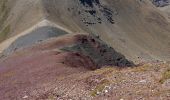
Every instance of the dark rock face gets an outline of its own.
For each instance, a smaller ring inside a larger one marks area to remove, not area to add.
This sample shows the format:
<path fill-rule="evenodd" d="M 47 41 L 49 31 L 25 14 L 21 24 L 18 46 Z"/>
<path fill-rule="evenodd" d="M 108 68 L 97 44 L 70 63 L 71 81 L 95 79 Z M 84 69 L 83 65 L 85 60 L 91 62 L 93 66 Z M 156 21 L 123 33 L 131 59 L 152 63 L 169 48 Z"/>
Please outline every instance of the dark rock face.
<path fill-rule="evenodd" d="M 114 17 L 118 15 L 118 13 L 117 9 L 113 9 L 108 5 L 102 4 L 101 0 L 76 0 L 78 1 L 74 3 L 79 3 L 69 8 L 67 8 L 68 12 L 76 14 L 75 13 L 76 11 L 77 16 L 79 16 L 82 23 L 86 25 L 87 26 L 93 26 L 97 24 L 101 24 L 105 23 L 114 24 L 116 23 Z"/>
<path fill-rule="evenodd" d="M 158 7 L 162 7 L 166 6 L 170 4 L 170 0 L 152 0 L 152 3 Z"/>
<path fill-rule="evenodd" d="M 103 20 L 108 20 L 106 21 L 112 24 L 113 24 L 115 23 L 113 17 L 113 15 L 116 13 L 113 11 L 107 6 L 101 4 L 100 0 L 79 0 L 80 4 L 83 5 L 84 9 L 84 11 L 80 11 L 79 13 L 81 16 L 81 13 L 85 13 L 90 14 L 88 15 L 96 19 L 96 21 L 94 22 L 90 21 L 89 22 L 87 18 L 83 18 L 83 20 L 82 20 L 87 26 L 89 25 L 93 25 L 99 23 L 97 24 L 102 24 Z M 101 16 L 101 15 L 105 17 L 103 19 Z"/>
<path fill-rule="evenodd" d="M 98 5 L 100 5 L 100 4 L 99 0 L 80 0 L 81 4 L 85 5 L 84 6 L 88 5 L 86 6 L 93 7 L 93 5 L 94 3 Z"/>
<path fill-rule="evenodd" d="M 120 53 L 116 51 L 111 47 L 109 46 L 105 43 L 98 37 L 94 35 L 90 34 L 92 35 L 85 36 L 87 35 L 79 35 L 75 36 L 77 37 L 77 42 L 78 40 L 77 44 L 73 45 L 74 46 L 65 47 L 60 50 L 63 50 L 69 52 L 74 52 L 88 56 L 89 58 L 93 60 L 93 61 L 97 67 L 98 68 L 100 68 L 106 66 L 111 66 L 126 67 L 135 66 L 133 62 L 126 59 L 125 56 Z"/>

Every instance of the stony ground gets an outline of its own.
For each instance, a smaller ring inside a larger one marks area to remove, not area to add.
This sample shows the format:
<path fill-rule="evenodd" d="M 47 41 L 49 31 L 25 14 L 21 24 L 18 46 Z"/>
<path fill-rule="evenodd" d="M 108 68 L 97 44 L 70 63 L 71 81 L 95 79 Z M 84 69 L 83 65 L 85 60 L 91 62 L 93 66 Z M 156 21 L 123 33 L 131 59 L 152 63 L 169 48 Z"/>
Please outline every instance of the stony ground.
<path fill-rule="evenodd" d="M 94 71 L 88 72 L 80 75 L 79 77 L 71 78 L 70 81 L 71 82 L 73 81 L 72 85 L 68 87 L 67 86 L 60 88 L 58 87 L 53 90 L 48 94 L 44 94 L 46 95 L 46 99 L 56 99 L 63 100 L 61 99 L 79 100 L 77 99 L 89 100 L 93 99 L 98 100 L 170 100 L 170 65 L 167 63 L 153 63 L 151 64 L 145 64 L 138 67 L 132 68 L 124 68 L 120 69 L 114 68 L 105 68 Z M 60 95 L 59 96 L 60 93 L 64 93 Z M 66 88 L 67 89 L 62 89 L 62 88 Z M 67 90 L 67 92 L 63 91 Z"/>
<path fill-rule="evenodd" d="M 96 39 L 89 36 L 83 35 L 68 35 L 58 39 L 55 38 L 49 41 L 43 42 L 32 47 L 20 49 L 8 56 L 3 55 L 0 59 L 0 100 L 166 100 L 170 99 L 170 62 L 159 62 L 161 61 L 143 63 L 139 64 L 134 67 L 134 65 L 130 67 L 116 67 L 120 64 L 113 63 L 112 66 L 108 66 L 109 62 L 104 62 L 101 60 L 106 60 L 105 58 L 110 58 L 109 54 L 115 54 L 115 51 L 107 53 L 108 50 L 105 51 L 106 54 L 97 51 L 101 51 L 101 42 Z M 72 49 L 74 51 L 63 50 L 63 47 L 69 47 L 78 43 L 81 43 L 80 47 L 83 52 L 76 52 L 76 50 Z M 105 57 L 97 57 L 93 58 L 91 54 L 95 54 L 98 56 L 101 54 Z M 95 61 L 99 59 L 101 62 L 96 63 Z M 85 44 L 89 46 L 85 48 L 83 47 Z M 103 66 L 96 66 L 100 63 Z M 119 63 L 123 63 L 121 59 Z M 112 61 L 112 62 L 116 61 L 116 59 Z M 92 53 L 88 52 L 93 51 Z M 112 58 L 117 56 L 113 56 Z"/>
<path fill-rule="evenodd" d="M 140 64 L 134 67 L 134 65 L 130 60 L 134 61 L 135 64 L 141 62 L 157 60 L 169 60 L 170 56 L 170 35 L 170 24 L 167 19 L 168 16 L 159 10 L 147 0 L 73 0 L 71 3 L 70 0 L 7 0 L 9 1 L 2 0 L 0 7 L 0 33 L 0 42 L 5 40 L 0 46 L 0 100 L 170 100 L 170 62 L 150 62 Z M 56 38 L 50 33 L 54 29 L 47 30 L 42 27 L 51 27 L 55 27 Z M 133 65 L 130 67 L 119 68 L 123 65 Z M 59 34 L 63 34 L 63 32 L 69 34 L 57 37 Z M 29 43 L 33 47 L 24 47 Z M 10 51 L 4 55 L 4 50 Z M 95 36 L 86 36 L 89 33 Z M 43 28 L 43 33 L 40 29 Z M 40 34 L 43 34 L 41 39 Z"/>
<path fill-rule="evenodd" d="M 101 93 L 99 92 L 95 92 L 100 95 L 98 96 L 97 94 L 97 99 L 104 99 L 106 98 L 112 100 L 115 98 L 117 100 L 169 100 L 170 98 L 170 82 L 169 77 L 170 79 L 170 73 L 169 68 L 170 68 L 169 64 L 158 63 L 154 63 L 150 64 L 145 64 L 141 66 L 134 68 L 127 68 L 119 70 L 119 71 L 115 69 L 111 71 L 109 68 L 110 74 L 108 74 L 109 72 L 106 75 L 106 79 L 111 83 L 108 85 L 106 85 L 104 89 L 103 89 Z M 107 86 L 109 87 L 106 88 L 106 86 Z M 99 89 L 95 90 L 97 91 Z"/>
<path fill-rule="evenodd" d="M 28 92 L 27 90 L 23 91 L 23 94 L 16 98 L 23 100 L 170 100 L 170 63 L 160 62 L 158 63 L 154 63 L 144 64 L 137 67 L 124 68 L 108 67 L 100 69 L 93 71 L 89 71 L 72 74 L 65 76 L 55 77 L 57 78 L 53 82 L 48 84 L 45 84 L 41 87 Z"/>
<path fill-rule="evenodd" d="M 43 42 L 32 47 L 25 48 L 17 50 L 13 54 L 9 55 L 2 55 L 0 61 L 0 99 L 6 100 L 10 99 L 15 100 L 22 99 L 23 95 L 25 95 L 25 91 L 29 93 L 29 99 L 41 98 L 42 97 L 45 99 L 43 95 L 45 94 L 52 89 L 57 86 L 60 89 L 62 85 L 59 83 L 63 82 L 62 84 L 68 85 L 69 81 L 71 80 L 66 77 L 70 77 L 70 75 L 72 75 L 76 74 L 77 75 L 73 77 L 70 79 L 74 79 L 74 77 L 80 76 L 83 72 L 87 72 L 98 68 L 102 65 L 109 64 L 110 61 L 114 65 L 119 65 L 125 60 L 121 60 L 122 58 L 125 59 L 125 58 L 126 57 L 117 55 L 115 51 L 110 48 L 112 50 L 107 50 L 107 46 L 103 44 L 97 39 L 96 39 L 89 35 L 84 35 L 80 34 L 81 35 L 69 35 L 58 39 L 54 38 L 50 41 Z M 68 46 L 76 45 L 80 43 L 79 48 L 83 51 L 81 52 L 76 52 L 76 50 L 70 51 L 66 50 L 62 50 L 63 47 L 68 48 Z M 90 54 L 94 54 L 101 57 L 94 57 L 97 59 L 92 59 L 92 58 L 88 52 L 93 52 Z M 115 59 L 107 61 L 108 62 L 103 62 L 100 60 L 105 60 L 105 58 L 112 58 L 114 57 Z M 98 60 L 102 62 L 97 63 L 94 61 Z M 60 80 L 60 76 L 64 78 L 64 80 Z M 83 48 L 84 45 L 88 45 L 87 46 Z M 104 49 L 104 52 L 97 52 L 99 51 L 103 51 Z M 98 64 L 102 64 L 100 66 L 96 65 Z M 113 56 L 109 56 L 109 54 L 111 55 Z M 117 61 L 115 60 L 120 59 Z M 65 88 L 68 90 L 70 89 Z"/>

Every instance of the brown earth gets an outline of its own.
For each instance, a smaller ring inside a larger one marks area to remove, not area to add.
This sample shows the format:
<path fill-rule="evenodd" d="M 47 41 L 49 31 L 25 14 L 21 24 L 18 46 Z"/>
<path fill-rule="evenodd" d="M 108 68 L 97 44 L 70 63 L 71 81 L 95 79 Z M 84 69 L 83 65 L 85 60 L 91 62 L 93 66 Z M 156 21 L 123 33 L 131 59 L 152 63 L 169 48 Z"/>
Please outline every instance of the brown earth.
<path fill-rule="evenodd" d="M 14 56 L 7 59 L 0 63 L 1 68 L 0 69 L 0 99 L 6 100 L 7 99 L 14 99 L 12 100 L 18 99 L 16 100 L 21 99 L 20 97 L 24 95 L 23 91 L 34 91 L 34 89 L 40 89 L 42 92 L 45 87 L 42 87 L 48 84 L 53 84 L 58 78 L 65 77 L 72 74 L 88 72 L 86 71 L 90 70 L 95 69 L 95 65 L 93 61 L 87 57 L 77 53 L 73 53 L 67 52 L 63 53 L 55 51 L 50 51 L 44 52 L 46 51 L 42 52 L 32 53 L 16 56 Z"/>
<path fill-rule="evenodd" d="M 112 100 L 119 100 L 126 99 L 124 100 L 138 99 L 142 98 L 143 99 L 154 100 L 162 98 L 166 100 L 169 98 L 169 82 L 168 78 L 164 78 L 163 73 L 169 69 L 169 63 L 163 63 L 156 62 L 145 64 L 141 64 L 135 67 L 135 66 L 128 67 L 125 65 L 121 67 L 114 63 L 110 66 L 102 62 L 96 63 L 92 56 L 87 55 L 89 50 L 86 47 L 86 52 L 75 51 L 77 49 L 62 49 L 68 47 L 81 43 L 81 47 L 86 44 L 91 44 L 91 48 L 101 47 L 102 42 L 98 40 L 98 37 L 94 37 L 90 35 L 84 35 L 80 34 L 78 35 L 66 35 L 59 38 L 55 38 L 36 44 L 32 47 L 25 48 L 16 50 L 12 55 L 7 56 L 3 56 L 0 61 L 0 99 L 5 100 L 24 100 L 22 99 L 31 100 L 56 100 L 61 99 L 65 100 L 72 99 L 78 100 L 85 99 L 91 100 L 92 99 L 101 100 L 105 99 Z M 98 63 L 99 64 L 105 64 L 99 67 Z M 106 51 L 106 57 L 109 58 Z M 115 51 L 108 53 L 116 53 Z M 102 48 L 96 48 L 100 50 Z M 103 60 L 105 59 L 99 58 Z"/>
<path fill-rule="evenodd" d="M 106 100 L 139 100 L 143 99 L 150 100 L 170 100 L 170 63 L 168 62 L 170 57 L 170 26 L 168 16 L 163 12 L 157 8 L 148 0 L 90 0 L 94 3 L 85 5 L 82 0 L 74 0 L 70 2 L 70 0 L 1 0 L 0 3 L 0 59 L 0 100 L 83 100 Z M 53 27 L 57 35 L 54 37 L 50 37 L 52 30 L 46 30 L 42 32 L 43 27 Z M 35 37 L 37 33 L 42 36 L 41 33 L 46 34 L 42 41 L 39 36 Z"/>
<path fill-rule="evenodd" d="M 93 69 L 95 65 L 90 59 L 86 57 L 79 54 L 71 53 L 63 53 L 51 51 L 52 52 L 45 52 L 13 56 L 4 61 L 0 63 L 1 68 L 0 75 L 0 99 L 5 100 L 56 100 L 60 99 L 65 100 L 72 99 L 79 100 L 84 99 L 93 100 L 101 100 L 105 99 L 110 100 L 130 100 L 135 99 L 158 100 L 168 100 L 170 95 L 170 88 L 169 79 L 164 78 L 163 73 L 169 70 L 170 66 L 169 63 L 154 63 L 144 64 L 137 67 L 123 68 L 108 67 L 92 71 L 91 68 Z M 163 78 L 163 82 L 161 81 Z"/>

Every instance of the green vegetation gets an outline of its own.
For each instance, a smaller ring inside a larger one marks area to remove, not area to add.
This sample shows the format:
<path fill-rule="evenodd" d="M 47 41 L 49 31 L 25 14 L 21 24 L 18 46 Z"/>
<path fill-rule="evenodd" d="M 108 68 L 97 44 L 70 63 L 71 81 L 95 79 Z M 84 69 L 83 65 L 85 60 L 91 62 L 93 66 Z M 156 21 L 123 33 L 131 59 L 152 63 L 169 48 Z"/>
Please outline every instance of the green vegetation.
<path fill-rule="evenodd" d="M 148 71 L 151 66 L 146 64 L 141 66 L 135 67 L 133 67 L 132 70 L 134 72 L 143 72 Z"/>
<path fill-rule="evenodd" d="M 9 0 L 0 0 L 0 42 L 1 42 L 6 38 L 8 33 L 9 33 L 10 29 L 10 26 L 9 25 L 4 28 L 3 26 L 5 25 L 5 22 L 8 16 L 9 12 L 9 8 L 7 6 L 7 1 Z"/>
<path fill-rule="evenodd" d="M 5 0 L 1 0 L 0 3 L 0 10 L 1 12 L 5 11 Z"/>
<path fill-rule="evenodd" d="M 0 13 L 2 13 L 2 14 L 6 12 L 7 10 L 7 5 L 6 7 L 7 3 L 8 0 L 1 0 L 0 3 Z"/>
<path fill-rule="evenodd" d="M 57 98 L 52 94 L 51 94 L 48 96 L 48 100 L 55 100 Z"/>
<path fill-rule="evenodd" d="M 110 84 L 110 81 L 106 79 L 103 79 L 95 88 L 94 90 L 90 92 L 90 95 L 94 97 L 99 93 L 101 93 L 105 88 L 107 86 Z"/>
<path fill-rule="evenodd" d="M 4 23 L 4 22 L 7 18 L 9 12 L 9 8 L 7 6 L 7 0 L 1 0 L 0 3 L 0 21 L 1 25 L 0 23 L 0 29 Z"/>
<path fill-rule="evenodd" d="M 99 69 L 98 69 L 93 72 L 97 74 L 102 74 L 107 73 L 107 75 L 111 73 L 116 72 L 118 70 L 114 67 L 107 67 Z"/>
<path fill-rule="evenodd" d="M 170 79 L 170 68 L 168 69 L 162 74 L 162 78 L 159 82 L 162 84 L 168 79 Z"/>
<path fill-rule="evenodd" d="M 10 31 L 10 26 L 9 25 L 5 27 L 2 31 L 1 33 L 0 31 L 0 42 L 2 42 L 7 36 Z"/>
<path fill-rule="evenodd" d="M 4 73 L 0 76 L 2 77 L 9 78 L 15 75 L 15 72 L 13 71 L 9 71 Z"/>

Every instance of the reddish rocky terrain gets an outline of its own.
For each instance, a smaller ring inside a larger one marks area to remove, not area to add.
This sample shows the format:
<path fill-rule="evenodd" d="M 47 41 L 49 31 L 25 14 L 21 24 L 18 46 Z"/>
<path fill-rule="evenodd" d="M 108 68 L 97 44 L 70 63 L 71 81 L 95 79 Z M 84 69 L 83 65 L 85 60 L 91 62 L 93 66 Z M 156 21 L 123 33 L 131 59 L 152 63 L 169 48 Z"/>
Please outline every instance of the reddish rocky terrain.
<path fill-rule="evenodd" d="M 2 56 L 0 64 L 0 99 L 7 100 L 5 99 L 14 100 L 55 100 L 62 99 L 66 100 L 71 99 L 92 99 L 101 100 L 106 99 L 115 100 L 138 99 L 143 98 L 155 100 L 156 99 L 164 98 L 165 100 L 169 98 L 169 90 L 170 86 L 169 81 L 161 75 L 167 71 L 170 67 L 169 63 L 157 62 L 146 64 L 133 65 L 130 61 L 126 60 L 125 57 L 119 54 L 113 50 L 108 50 L 108 47 L 103 45 L 99 38 L 89 35 L 78 34 L 80 35 L 66 35 L 62 37 L 50 39 L 46 41 L 36 44 L 32 47 L 25 48 L 16 50 L 12 55 L 8 56 Z M 91 49 L 95 50 L 96 55 L 101 55 L 105 57 L 96 58 L 88 53 L 92 50 Z M 102 62 L 98 62 L 95 60 L 104 60 L 111 57 L 115 59 L 113 59 Z M 71 46 L 78 45 L 81 51 L 76 49 Z M 107 49 L 104 53 L 97 51 L 101 51 Z M 88 49 L 83 47 L 84 45 L 87 46 L 88 44 Z M 163 80 L 161 83 L 161 78 Z"/>
<path fill-rule="evenodd" d="M 0 100 L 170 100 L 170 34 L 169 11 L 169 0 L 1 0 L 0 3 Z"/>

